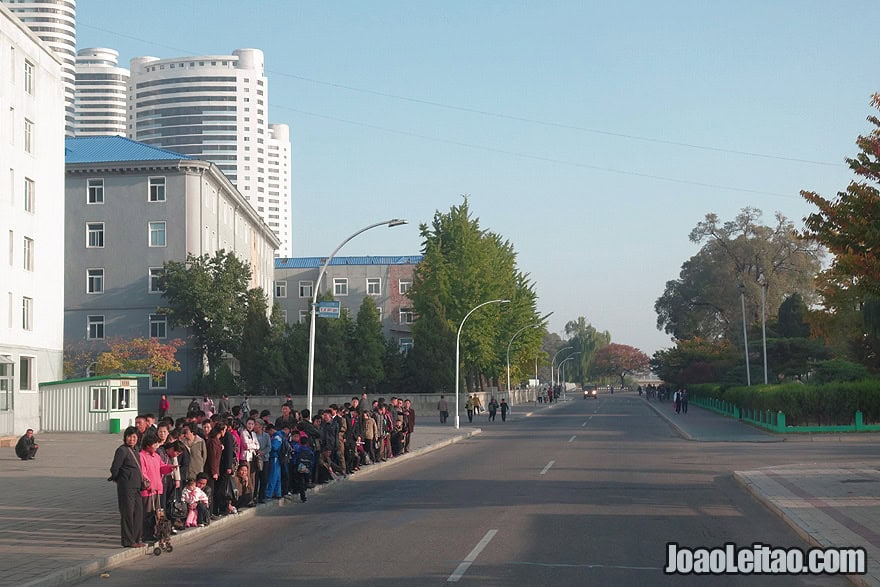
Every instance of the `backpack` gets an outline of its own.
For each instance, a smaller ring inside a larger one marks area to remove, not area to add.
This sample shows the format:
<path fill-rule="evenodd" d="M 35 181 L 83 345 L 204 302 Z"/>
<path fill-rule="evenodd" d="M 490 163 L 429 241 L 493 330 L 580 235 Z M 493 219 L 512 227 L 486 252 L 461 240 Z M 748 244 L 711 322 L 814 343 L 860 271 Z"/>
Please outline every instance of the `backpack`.
<path fill-rule="evenodd" d="M 290 462 L 292 451 L 291 445 L 286 437 L 282 436 L 282 443 L 278 453 L 279 460 L 282 464 L 286 464 Z"/>

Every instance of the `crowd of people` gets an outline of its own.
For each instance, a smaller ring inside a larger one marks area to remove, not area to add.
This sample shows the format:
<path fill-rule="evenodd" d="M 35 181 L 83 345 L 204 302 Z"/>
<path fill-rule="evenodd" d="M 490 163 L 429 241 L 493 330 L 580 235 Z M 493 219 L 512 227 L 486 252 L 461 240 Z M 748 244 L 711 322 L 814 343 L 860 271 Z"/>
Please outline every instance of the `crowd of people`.
<path fill-rule="evenodd" d="M 123 432 L 123 443 L 115 450 L 109 481 L 116 482 L 122 547 L 140 547 L 155 539 L 154 528 L 162 517 L 173 521 L 174 533 L 187 527 L 206 526 L 216 519 L 273 499 L 298 497 L 305 503 L 310 487 L 353 474 L 361 468 L 409 452 L 416 416 L 410 400 L 392 397 L 387 404 L 383 397 L 370 402 L 365 393 L 340 406 L 333 404 L 313 415 L 306 409 L 295 411 L 290 395 L 280 409 L 280 415 L 273 420 L 269 410 L 250 410 L 248 396 L 238 405 L 232 405 L 225 394 L 216 404 L 208 396 L 190 401 L 186 414 L 175 419 L 168 414 L 167 398 L 160 399 L 160 419 L 151 414 L 142 414 Z"/>

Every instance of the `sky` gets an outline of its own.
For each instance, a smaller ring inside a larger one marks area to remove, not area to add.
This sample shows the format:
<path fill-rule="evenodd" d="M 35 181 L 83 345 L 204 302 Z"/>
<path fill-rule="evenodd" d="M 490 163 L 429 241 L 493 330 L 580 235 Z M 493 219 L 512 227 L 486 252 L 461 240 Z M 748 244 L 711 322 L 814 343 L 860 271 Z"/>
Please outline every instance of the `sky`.
<path fill-rule="evenodd" d="M 392 218 L 407 218 L 408 226 L 372 229 L 351 241 L 339 255 L 408 255 L 422 252 L 419 225 L 461 203 L 465 193 L 481 227 L 504 236 L 516 249 L 519 269 L 533 279 L 540 314 L 553 311 L 548 330 L 562 334 L 566 322 L 582 316 L 617 342 L 638 347 L 649 355 L 673 344 L 656 326 L 655 300 L 700 246 L 687 240 L 691 230 L 709 212 L 729 221 L 745 206 L 761 209 L 768 225 L 778 211 L 799 226 L 814 209 L 798 193 L 805 188 L 831 198 L 853 179 L 843 160 L 856 154 L 856 136 L 869 131 L 870 96 L 880 89 L 880 46 L 875 31 L 880 5 L 876 0 L 817 1 L 524 1 L 448 0 L 435 2 L 342 0 L 337 2 L 152 0 L 148 8 L 128 0 L 78 0 L 77 46 L 116 48 L 124 68 L 133 56 L 171 57 L 230 53 L 236 48 L 259 48 L 265 55 L 270 122 L 290 125 L 293 169 L 293 255 L 326 256 L 346 237 L 368 224 Z"/>

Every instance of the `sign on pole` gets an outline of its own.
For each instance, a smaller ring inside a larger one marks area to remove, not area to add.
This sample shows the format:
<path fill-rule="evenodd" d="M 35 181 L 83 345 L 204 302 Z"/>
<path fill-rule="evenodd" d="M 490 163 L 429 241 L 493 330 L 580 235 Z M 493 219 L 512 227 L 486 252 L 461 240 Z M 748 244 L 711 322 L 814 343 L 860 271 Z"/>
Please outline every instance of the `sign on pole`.
<path fill-rule="evenodd" d="M 340 301 L 322 301 L 317 304 L 317 316 L 320 318 L 340 318 L 340 309 L 341 305 Z"/>

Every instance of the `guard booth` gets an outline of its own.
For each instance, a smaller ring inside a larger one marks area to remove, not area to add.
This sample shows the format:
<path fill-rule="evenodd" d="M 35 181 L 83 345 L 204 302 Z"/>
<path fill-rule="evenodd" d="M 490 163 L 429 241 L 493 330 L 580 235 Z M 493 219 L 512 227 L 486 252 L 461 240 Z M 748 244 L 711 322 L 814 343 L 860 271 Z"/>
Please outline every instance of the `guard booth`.
<path fill-rule="evenodd" d="M 117 434 L 126 427 L 134 424 L 134 420 L 138 413 L 138 379 L 150 377 L 145 374 L 113 374 L 101 376 L 43 383 L 39 384 L 40 404 L 40 427 L 42 432 L 97 432 Z"/>

